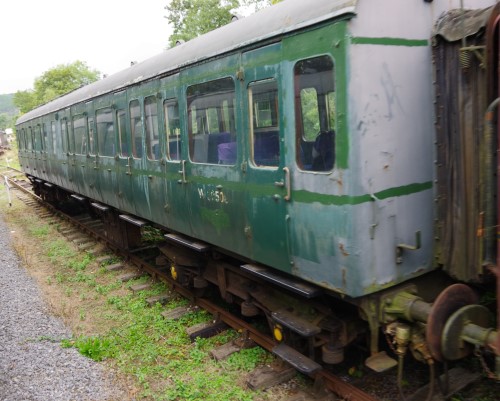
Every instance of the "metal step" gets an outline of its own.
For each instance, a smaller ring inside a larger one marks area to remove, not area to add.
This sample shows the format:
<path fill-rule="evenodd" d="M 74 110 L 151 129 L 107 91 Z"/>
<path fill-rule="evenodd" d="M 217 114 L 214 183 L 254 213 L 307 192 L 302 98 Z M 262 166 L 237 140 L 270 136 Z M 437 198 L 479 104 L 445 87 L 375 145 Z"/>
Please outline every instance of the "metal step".
<path fill-rule="evenodd" d="M 146 225 L 148 224 L 144 221 L 140 220 L 128 215 L 119 215 L 119 218 L 123 220 L 136 226 L 141 227 Z"/>
<path fill-rule="evenodd" d="M 97 209 L 104 212 L 109 210 L 109 207 L 98 203 L 96 202 L 91 203 L 91 205 Z"/>
<path fill-rule="evenodd" d="M 321 332 L 321 328 L 313 324 L 306 320 L 301 318 L 290 312 L 285 310 L 281 310 L 272 312 L 272 316 L 275 321 L 304 337 L 310 337 L 317 334 Z"/>
<path fill-rule="evenodd" d="M 300 372 L 307 375 L 311 375 L 322 368 L 321 365 L 297 351 L 285 344 L 281 343 L 273 348 L 272 352 L 291 365 Z"/>
<path fill-rule="evenodd" d="M 177 234 L 171 233 L 165 235 L 165 238 L 170 241 L 190 248 L 199 252 L 204 252 L 210 249 L 210 245 L 207 244 L 202 242 L 196 241 L 191 241 L 190 239 Z"/>
<path fill-rule="evenodd" d="M 82 196 L 75 194 L 71 194 L 70 196 L 75 199 L 81 202 L 85 201 L 86 198 Z"/>
<path fill-rule="evenodd" d="M 313 298 L 322 294 L 322 289 L 312 284 L 309 284 L 297 279 L 287 277 L 278 273 L 274 270 L 266 267 L 251 264 L 241 265 L 242 269 L 264 279 L 265 280 L 278 285 L 291 291 L 306 298 Z"/>

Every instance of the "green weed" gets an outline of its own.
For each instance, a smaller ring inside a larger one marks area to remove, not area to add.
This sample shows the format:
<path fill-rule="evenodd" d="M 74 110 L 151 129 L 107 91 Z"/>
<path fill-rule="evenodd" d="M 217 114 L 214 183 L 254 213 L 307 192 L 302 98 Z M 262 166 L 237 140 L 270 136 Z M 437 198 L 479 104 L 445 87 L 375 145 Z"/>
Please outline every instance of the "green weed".
<path fill-rule="evenodd" d="M 76 252 L 72 249 L 71 249 L 66 241 L 62 239 L 58 239 L 49 243 L 47 247 L 47 255 L 52 263 L 58 262 L 64 260 L 68 261 L 72 259 L 76 256 Z"/>
<path fill-rule="evenodd" d="M 46 237 L 49 233 L 50 230 L 49 226 L 45 225 L 39 225 L 41 226 L 35 225 L 33 226 L 29 226 L 28 228 L 30 232 L 33 236 L 38 238 L 42 238 Z"/>
<path fill-rule="evenodd" d="M 94 257 L 88 254 L 86 254 L 81 258 L 74 258 L 68 261 L 68 267 L 73 270 L 77 271 L 81 271 L 86 269 L 88 265 L 94 261 Z"/>
<path fill-rule="evenodd" d="M 240 351 L 229 356 L 227 360 L 223 362 L 224 365 L 232 369 L 236 369 L 248 372 L 254 369 L 258 366 L 262 364 L 269 363 L 272 361 L 273 357 L 263 349 L 259 347 L 255 347 L 253 348 L 243 349 Z"/>
<path fill-rule="evenodd" d="M 96 337 L 81 337 L 72 341 L 68 340 L 64 340 L 60 343 L 64 348 L 75 347 L 83 355 L 96 361 L 101 361 L 108 357 L 113 356 L 114 352 L 111 341 L 109 339 Z"/>

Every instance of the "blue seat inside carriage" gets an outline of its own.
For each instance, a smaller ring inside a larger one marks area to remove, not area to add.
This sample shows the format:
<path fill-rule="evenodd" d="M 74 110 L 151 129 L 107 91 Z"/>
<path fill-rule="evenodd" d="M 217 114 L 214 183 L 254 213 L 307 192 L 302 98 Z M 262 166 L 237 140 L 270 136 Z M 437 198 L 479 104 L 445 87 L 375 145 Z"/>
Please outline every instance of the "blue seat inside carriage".
<path fill-rule="evenodd" d="M 208 148 L 207 163 L 211 163 L 215 164 L 219 163 L 218 150 L 218 146 L 223 143 L 227 143 L 231 141 L 231 132 L 222 132 L 220 133 L 212 133 L 208 135 Z"/>
<path fill-rule="evenodd" d="M 152 150 L 153 160 L 159 160 L 161 157 L 160 146 L 158 142 L 157 144 L 153 145 Z"/>
<path fill-rule="evenodd" d="M 205 163 L 218 164 L 219 161 L 218 156 L 218 146 L 222 143 L 226 143 L 231 141 L 231 133 L 227 132 L 220 133 L 198 134 L 193 136 L 192 143 L 192 152 L 193 161 L 200 163 Z"/>
<path fill-rule="evenodd" d="M 279 143 L 279 131 L 265 131 L 256 133 L 254 145 L 254 160 L 257 165 L 272 166 L 279 166 L 279 161 L 280 150 Z M 218 164 L 233 164 L 236 162 L 237 152 L 237 143 L 234 141 L 229 141 L 225 142 L 224 140 L 230 138 L 230 134 L 223 133 L 213 139 L 214 144 L 218 142 L 217 146 Z M 209 162 L 211 162 L 212 158 L 209 158 Z M 209 151 L 210 149 L 210 141 L 209 143 Z M 210 136 L 217 134 L 211 134 Z"/>
<path fill-rule="evenodd" d="M 317 136 L 312 149 L 312 162 L 311 171 L 328 171 L 333 168 L 335 151 L 334 146 L 334 138 L 335 134 L 334 131 L 323 131 Z"/>
<path fill-rule="evenodd" d="M 255 134 L 254 151 L 254 160 L 257 165 L 278 166 L 279 164 L 280 149 L 279 144 L 279 131 L 265 131 L 263 132 L 259 132 Z"/>
<path fill-rule="evenodd" d="M 178 138 L 174 140 L 170 140 L 168 144 L 169 150 L 169 156 L 170 160 L 178 160 L 180 159 L 181 147 L 181 142 Z"/>
<path fill-rule="evenodd" d="M 231 165 L 236 162 L 237 154 L 237 142 L 228 142 L 226 143 L 222 143 L 218 145 L 218 158 L 219 164 L 224 164 Z"/>

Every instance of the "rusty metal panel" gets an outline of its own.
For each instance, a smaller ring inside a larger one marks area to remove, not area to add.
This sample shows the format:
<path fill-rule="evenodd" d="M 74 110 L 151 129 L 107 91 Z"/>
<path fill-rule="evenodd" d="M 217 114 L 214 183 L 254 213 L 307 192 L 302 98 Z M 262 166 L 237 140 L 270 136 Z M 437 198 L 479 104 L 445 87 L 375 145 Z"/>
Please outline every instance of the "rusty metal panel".
<path fill-rule="evenodd" d="M 485 53 L 482 48 L 469 53 L 464 65 L 462 47 L 481 46 L 485 45 L 484 22 L 481 27 L 474 26 L 468 33 L 475 32 L 463 41 L 461 35 L 453 35 L 449 32 L 462 30 L 460 20 L 449 14 L 434 39 L 433 58 L 435 68 L 436 102 L 436 156 L 437 192 L 436 196 L 437 212 L 435 228 L 436 232 L 436 246 L 435 251 L 436 261 L 452 276 L 463 281 L 480 281 L 483 271 L 484 246 L 486 242 L 485 233 L 495 234 L 492 231 L 482 231 L 482 224 L 485 205 L 483 186 L 484 182 L 484 158 L 485 146 L 483 134 L 484 126 L 483 118 L 487 107 L 486 84 L 487 78 L 483 57 Z M 446 36 L 457 40 L 451 42 L 441 35 L 443 26 L 447 26 Z M 483 12 L 476 15 L 485 17 Z"/>
<path fill-rule="evenodd" d="M 471 10 L 464 10 L 458 9 L 452 10 L 444 15 L 436 24 L 434 30 L 434 36 L 440 36 L 449 42 L 457 41 L 472 35 L 476 35 L 484 29 L 491 13 L 491 8 L 485 8 L 487 9 Z"/>

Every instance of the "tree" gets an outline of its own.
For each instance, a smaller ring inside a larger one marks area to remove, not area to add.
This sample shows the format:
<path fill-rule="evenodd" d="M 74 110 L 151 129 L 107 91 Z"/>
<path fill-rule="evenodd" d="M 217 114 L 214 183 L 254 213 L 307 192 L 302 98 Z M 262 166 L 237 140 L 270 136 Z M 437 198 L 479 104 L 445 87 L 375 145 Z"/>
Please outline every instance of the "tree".
<path fill-rule="evenodd" d="M 75 61 L 74 63 L 59 65 L 45 72 L 42 76 L 35 79 L 34 84 L 34 90 L 19 91 L 14 94 L 13 102 L 19 109 L 21 113 L 25 113 L 56 98 L 72 91 L 80 87 L 96 81 L 100 78 L 100 72 L 89 68 L 85 62 L 79 61 Z"/>
<path fill-rule="evenodd" d="M 21 114 L 23 114 L 33 109 L 43 103 L 38 103 L 36 99 L 35 93 L 31 90 L 26 90 L 22 91 L 19 91 L 14 94 L 13 101 L 16 107 L 18 107 Z"/>
<path fill-rule="evenodd" d="M 166 17 L 168 21 L 173 27 L 173 33 L 169 38 L 169 45 L 174 47 L 177 41 L 187 41 L 231 22 L 233 15 L 238 13 L 238 10 L 242 8 L 249 8 L 253 6 L 255 10 L 269 5 L 277 3 L 282 0 L 171 0 L 169 4 L 165 7 L 168 12 Z"/>

